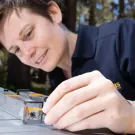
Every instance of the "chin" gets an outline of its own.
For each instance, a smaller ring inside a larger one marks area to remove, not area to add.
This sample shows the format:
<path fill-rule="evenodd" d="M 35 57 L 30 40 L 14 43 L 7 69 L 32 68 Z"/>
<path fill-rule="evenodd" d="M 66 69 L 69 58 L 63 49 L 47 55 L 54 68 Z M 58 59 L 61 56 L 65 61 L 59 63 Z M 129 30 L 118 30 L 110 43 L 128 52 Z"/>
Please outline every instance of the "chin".
<path fill-rule="evenodd" d="M 57 66 L 53 66 L 49 67 L 45 67 L 41 69 L 45 71 L 45 72 L 49 72 L 53 71 L 56 67 Z"/>

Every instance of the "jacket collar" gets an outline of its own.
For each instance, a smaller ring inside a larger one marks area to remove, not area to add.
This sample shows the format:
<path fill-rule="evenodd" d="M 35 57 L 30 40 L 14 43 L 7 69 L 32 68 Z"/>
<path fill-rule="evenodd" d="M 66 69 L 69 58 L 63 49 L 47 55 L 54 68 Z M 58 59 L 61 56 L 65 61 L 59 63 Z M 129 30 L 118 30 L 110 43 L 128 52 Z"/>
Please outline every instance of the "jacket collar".
<path fill-rule="evenodd" d="M 94 26 L 82 25 L 80 25 L 78 32 L 78 36 L 76 45 L 75 50 L 73 54 L 72 58 L 90 58 L 94 56 L 95 51 L 96 47 L 96 43 L 98 32 L 98 28 Z"/>

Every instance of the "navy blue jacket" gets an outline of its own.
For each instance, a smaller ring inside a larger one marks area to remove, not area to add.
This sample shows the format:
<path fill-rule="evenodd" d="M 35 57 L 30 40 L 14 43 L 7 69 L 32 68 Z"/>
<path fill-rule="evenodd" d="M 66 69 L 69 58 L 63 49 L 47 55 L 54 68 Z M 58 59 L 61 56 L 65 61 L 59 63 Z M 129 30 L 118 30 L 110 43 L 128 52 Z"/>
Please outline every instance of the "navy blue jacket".
<path fill-rule="evenodd" d="M 94 70 L 98 70 L 107 78 L 111 80 L 119 91 L 126 99 L 135 100 L 135 21 L 130 19 L 122 19 L 118 21 L 114 21 L 107 23 L 106 23 L 98 27 L 93 26 L 81 25 L 78 31 L 78 37 L 75 50 L 72 57 L 72 75 L 73 77 L 84 73 L 93 71 Z M 55 88 L 56 88 L 58 84 L 59 84 L 66 79 L 65 78 L 63 73 L 61 69 L 57 68 L 55 70 L 49 73 L 49 75 L 50 81 L 54 89 Z"/>

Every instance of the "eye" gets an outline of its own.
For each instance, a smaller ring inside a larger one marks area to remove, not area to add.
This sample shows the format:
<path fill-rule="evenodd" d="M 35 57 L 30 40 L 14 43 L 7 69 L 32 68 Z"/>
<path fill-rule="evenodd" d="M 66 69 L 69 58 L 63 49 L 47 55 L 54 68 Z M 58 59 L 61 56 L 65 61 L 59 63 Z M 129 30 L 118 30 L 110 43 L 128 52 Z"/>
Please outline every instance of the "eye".
<path fill-rule="evenodd" d="M 31 38 L 33 31 L 33 29 L 30 29 L 26 34 L 23 39 L 24 40 L 29 40 Z"/>
<path fill-rule="evenodd" d="M 15 54 L 19 53 L 20 49 L 19 47 L 16 47 L 14 53 Z"/>

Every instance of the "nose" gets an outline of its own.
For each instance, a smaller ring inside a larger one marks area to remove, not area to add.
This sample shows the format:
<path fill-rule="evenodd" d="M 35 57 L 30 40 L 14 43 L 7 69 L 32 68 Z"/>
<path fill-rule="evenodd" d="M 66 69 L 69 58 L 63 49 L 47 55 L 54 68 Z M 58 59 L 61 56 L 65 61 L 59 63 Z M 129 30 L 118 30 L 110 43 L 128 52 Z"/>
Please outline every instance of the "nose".
<path fill-rule="evenodd" d="M 24 53 L 25 57 L 29 58 L 33 58 L 36 53 L 36 49 L 33 47 L 29 48 L 28 50 L 26 49 L 23 50 L 23 55 Z"/>

